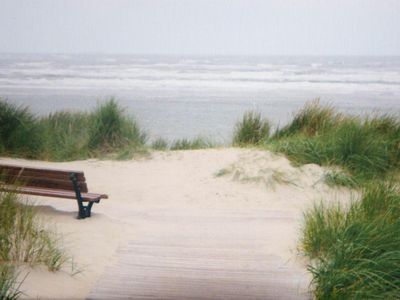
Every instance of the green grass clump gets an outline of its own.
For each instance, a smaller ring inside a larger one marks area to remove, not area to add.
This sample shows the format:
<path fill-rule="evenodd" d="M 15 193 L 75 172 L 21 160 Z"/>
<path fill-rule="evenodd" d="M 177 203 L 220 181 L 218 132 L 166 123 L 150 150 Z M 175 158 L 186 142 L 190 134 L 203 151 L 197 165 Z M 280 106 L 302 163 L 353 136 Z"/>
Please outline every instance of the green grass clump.
<path fill-rule="evenodd" d="M 19 290 L 21 282 L 18 285 L 17 278 L 17 273 L 14 267 L 8 264 L 0 262 L 0 299 L 9 300 L 14 300 L 19 298 L 19 296 L 23 293 Z"/>
<path fill-rule="evenodd" d="M 184 138 L 175 140 L 170 143 L 166 140 L 162 138 L 158 138 L 151 143 L 151 148 L 155 150 L 173 150 L 171 151 L 180 150 L 190 150 L 203 149 L 215 147 L 215 143 L 209 138 L 201 136 L 191 139 Z"/>
<path fill-rule="evenodd" d="M 200 149 L 211 148 L 215 146 L 215 144 L 209 139 L 202 137 L 198 137 L 194 139 L 191 139 L 193 140 L 183 138 L 183 139 L 174 140 L 170 146 L 170 150 L 191 150 Z"/>
<path fill-rule="evenodd" d="M 113 98 L 97 108 L 90 116 L 89 138 L 88 145 L 89 149 L 94 150 L 101 149 L 102 151 L 111 152 L 117 148 L 129 146 L 137 147 L 145 144 L 146 140 L 146 135 L 140 130 L 138 125 L 135 120 L 125 115 L 123 109 L 118 106 L 117 102 Z"/>
<path fill-rule="evenodd" d="M 301 133 L 310 136 L 318 135 L 322 131 L 327 130 L 333 127 L 342 119 L 342 115 L 336 112 L 334 108 L 328 105 L 324 106 L 320 104 L 319 100 L 315 100 L 307 104 L 295 114 L 293 120 L 286 126 L 281 129 L 278 129 L 275 134 L 276 137 L 280 137 L 289 136 Z"/>
<path fill-rule="evenodd" d="M 311 122 L 315 124 L 321 124 L 302 130 L 294 130 L 282 132 L 278 131 L 271 140 L 270 147 L 276 151 L 284 153 L 295 162 L 300 164 L 313 163 L 321 165 L 338 165 L 351 175 L 355 181 L 365 181 L 382 178 L 393 171 L 398 169 L 400 165 L 400 119 L 394 116 L 380 115 L 365 118 L 344 116 L 339 117 L 329 108 L 325 109 L 322 107 L 318 109 L 314 107 L 314 111 L 319 111 L 331 116 L 327 123 Z M 286 128 L 296 128 L 290 124 Z M 292 122 L 297 124 L 298 120 Z"/>
<path fill-rule="evenodd" d="M 371 184 L 364 188 L 362 197 L 360 201 L 355 201 L 348 207 L 337 205 L 327 207 L 321 204 L 306 213 L 305 218 L 304 234 L 301 243 L 302 251 L 312 260 L 309 269 L 313 276 L 314 293 L 317 299 L 398 299 L 400 295 L 400 190 L 391 183 Z"/>
<path fill-rule="evenodd" d="M 58 271 L 68 259 L 63 250 L 59 248 L 57 239 L 54 233 L 44 230 L 40 223 L 33 207 L 19 202 L 16 194 L 4 192 L 0 192 L 0 299 L 17 299 L 21 293 L 18 291 L 17 280 L 17 267 L 22 264 L 27 264 L 31 266 L 42 264 L 48 267 L 50 271 Z"/>
<path fill-rule="evenodd" d="M 244 114 L 242 119 L 237 123 L 234 131 L 233 144 L 241 146 L 246 145 L 254 145 L 259 144 L 267 140 L 269 136 L 270 130 L 270 122 L 266 119 L 262 119 L 260 113 L 252 111 L 249 111 Z"/>
<path fill-rule="evenodd" d="M 27 263 L 31 265 L 44 264 L 51 270 L 56 272 L 66 260 L 65 256 L 61 250 L 57 247 L 57 241 L 54 235 L 44 230 L 38 221 L 35 211 L 33 207 L 19 202 L 16 195 L 12 193 L 0 192 L 0 262 L 14 262 Z"/>
<path fill-rule="evenodd" d="M 90 154 L 88 143 L 88 137 L 89 116 L 87 113 L 69 112 L 57 112 L 40 119 L 39 124 L 41 129 L 43 145 L 42 146 L 41 159 L 61 161 L 64 160 L 74 160 L 87 158 Z"/>
<path fill-rule="evenodd" d="M 341 186 L 349 188 L 355 188 L 359 186 L 358 182 L 354 177 L 344 173 L 345 172 L 332 171 L 327 173 L 326 173 L 324 177 L 325 181 L 326 184 L 332 187 L 337 186 Z"/>
<path fill-rule="evenodd" d="M 132 153 L 136 151 L 143 151 L 146 140 L 146 134 L 139 127 L 136 121 L 125 113 L 115 100 L 111 99 L 100 105 L 92 112 L 69 112 L 65 111 L 53 113 L 45 117 L 37 118 L 30 113 L 27 108 L 18 107 L 0 99 L 0 155 L 12 156 L 59 161 L 82 159 L 93 157 L 102 157 L 111 153 Z"/>
<path fill-rule="evenodd" d="M 168 141 L 160 137 L 151 142 L 151 148 L 155 150 L 160 150 L 160 151 L 169 149 L 168 148 Z"/>
<path fill-rule="evenodd" d="M 23 153 L 25 157 L 30 158 L 36 157 L 40 151 L 41 147 L 40 131 L 38 126 L 36 117 L 25 108 L 20 106 L 13 105 L 0 98 L 0 151 L 5 154 L 13 156 L 18 153 Z"/>

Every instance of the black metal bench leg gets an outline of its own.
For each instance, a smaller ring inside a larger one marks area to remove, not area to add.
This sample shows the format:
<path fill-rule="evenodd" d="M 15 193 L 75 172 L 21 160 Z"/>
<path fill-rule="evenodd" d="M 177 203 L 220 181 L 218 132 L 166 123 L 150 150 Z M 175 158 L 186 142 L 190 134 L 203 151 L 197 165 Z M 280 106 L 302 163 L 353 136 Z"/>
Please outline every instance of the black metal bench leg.
<path fill-rule="evenodd" d="M 87 204 L 89 205 L 84 206 L 82 202 L 78 200 L 79 213 L 78 214 L 78 219 L 83 219 L 91 216 L 91 209 L 94 203 L 94 202 L 91 201 Z"/>
<path fill-rule="evenodd" d="M 91 216 L 91 209 L 93 205 L 94 202 L 89 202 L 87 206 L 86 205 L 85 213 L 86 211 L 86 216 L 89 217 Z"/>
<path fill-rule="evenodd" d="M 83 203 L 82 197 L 80 192 L 80 188 L 75 173 L 70 173 L 70 178 L 74 187 L 75 192 L 78 205 L 79 212 L 78 215 L 78 219 L 83 219 L 91 216 L 91 209 L 93 205 L 94 202 L 99 202 L 99 200 L 95 201 L 89 201 L 89 203 L 85 206 Z"/>

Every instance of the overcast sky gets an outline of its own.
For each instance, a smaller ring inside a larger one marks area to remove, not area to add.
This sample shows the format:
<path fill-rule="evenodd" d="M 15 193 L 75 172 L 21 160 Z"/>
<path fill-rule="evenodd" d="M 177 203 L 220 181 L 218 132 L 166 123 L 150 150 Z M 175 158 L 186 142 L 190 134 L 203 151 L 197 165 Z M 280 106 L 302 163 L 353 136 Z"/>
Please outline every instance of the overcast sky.
<path fill-rule="evenodd" d="M 274 54 L 361 55 L 400 55 L 400 0 L 190 0 L 15 0 L 0 0 L 0 52 L 51 53 L 119 53 L 142 54 L 246 54 L 269 55 Z"/>

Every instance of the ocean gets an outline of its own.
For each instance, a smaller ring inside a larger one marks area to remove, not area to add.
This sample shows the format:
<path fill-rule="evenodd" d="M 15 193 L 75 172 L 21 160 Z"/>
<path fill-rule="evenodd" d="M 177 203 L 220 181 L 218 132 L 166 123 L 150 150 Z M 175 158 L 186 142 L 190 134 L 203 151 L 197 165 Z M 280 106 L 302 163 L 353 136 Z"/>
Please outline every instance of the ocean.
<path fill-rule="evenodd" d="M 303 106 L 305 102 L 318 98 L 323 103 L 328 103 L 349 114 L 362 114 L 374 112 L 400 114 L 400 57 L 312 56 L 174 56 L 96 55 L 28 54 L 0 54 L 0 97 L 16 104 L 27 106 L 38 115 L 45 115 L 57 110 L 88 110 L 113 96 L 128 113 L 134 115 L 140 124 L 149 134 L 150 138 L 162 137 L 171 140 L 179 138 L 191 138 L 201 135 L 222 143 L 229 143 L 235 122 L 248 110 L 258 110 L 276 126 L 283 126 L 297 109 Z"/>

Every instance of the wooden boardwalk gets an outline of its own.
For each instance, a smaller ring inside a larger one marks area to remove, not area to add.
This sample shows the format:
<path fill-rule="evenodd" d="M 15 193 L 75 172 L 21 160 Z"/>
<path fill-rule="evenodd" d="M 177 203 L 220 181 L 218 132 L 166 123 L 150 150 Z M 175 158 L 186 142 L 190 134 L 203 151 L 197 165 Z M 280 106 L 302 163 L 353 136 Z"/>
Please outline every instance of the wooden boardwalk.
<path fill-rule="evenodd" d="M 88 299 L 256 299 L 308 299 L 307 288 L 310 280 L 303 269 L 277 255 L 273 254 L 273 240 L 278 237 L 264 236 L 260 226 L 280 226 L 282 221 L 292 217 L 282 212 L 245 212 L 241 214 L 201 215 L 171 214 L 148 216 L 148 228 L 138 235 L 137 239 L 129 242 L 117 251 L 117 263 L 107 268 L 89 295 Z"/>

